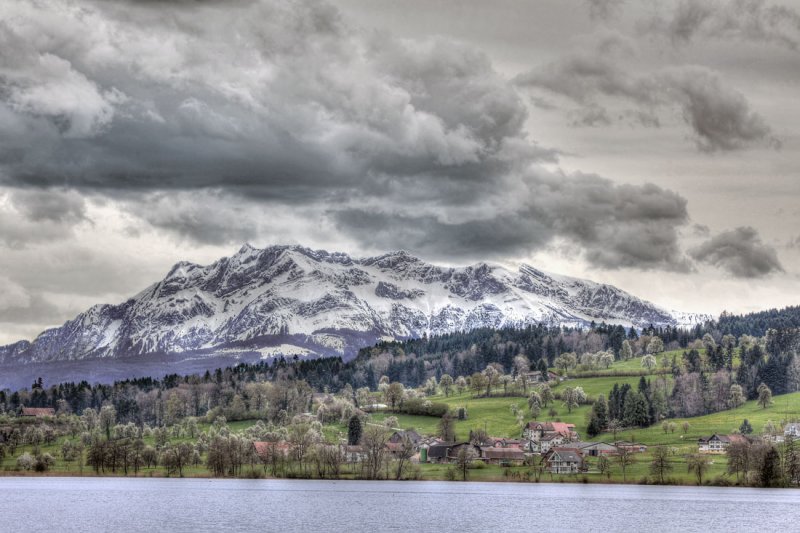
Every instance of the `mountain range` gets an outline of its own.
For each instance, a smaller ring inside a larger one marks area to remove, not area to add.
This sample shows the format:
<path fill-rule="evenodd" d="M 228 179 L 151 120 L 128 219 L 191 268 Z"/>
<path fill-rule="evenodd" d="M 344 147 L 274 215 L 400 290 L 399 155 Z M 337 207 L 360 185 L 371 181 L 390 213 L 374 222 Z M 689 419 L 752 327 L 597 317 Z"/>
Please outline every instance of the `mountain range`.
<path fill-rule="evenodd" d="M 594 321 L 633 326 L 691 326 L 709 316 L 668 311 L 609 285 L 547 273 L 523 264 L 515 272 L 487 262 L 456 268 L 436 266 L 402 251 L 360 259 L 343 254 L 286 245 L 258 249 L 246 244 L 235 254 L 205 266 L 186 262 L 175 263 L 165 278 L 122 303 L 96 305 L 61 326 L 43 331 L 33 342 L 23 341 L 0 347 L 0 364 L 24 364 L 123 358 L 168 355 L 186 358 L 254 356 L 352 356 L 361 348 L 382 339 L 401 339 L 488 327 L 522 326 L 533 323 L 582 326 Z"/>

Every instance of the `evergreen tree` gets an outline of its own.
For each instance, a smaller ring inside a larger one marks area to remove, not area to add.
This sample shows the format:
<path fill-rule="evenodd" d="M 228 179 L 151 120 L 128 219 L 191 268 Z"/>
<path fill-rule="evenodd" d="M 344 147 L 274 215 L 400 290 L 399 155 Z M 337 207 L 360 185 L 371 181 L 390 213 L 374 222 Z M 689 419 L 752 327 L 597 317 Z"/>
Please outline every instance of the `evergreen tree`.
<path fill-rule="evenodd" d="M 650 419 L 648 402 L 643 394 L 635 391 L 631 391 L 626 394 L 623 415 L 623 424 L 627 426 L 648 427 Z"/>
<path fill-rule="evenodd" d="M 608 424 L 608 406 L 604 395 L 599 395 L 592 408 L 587 429 L 588 436 L 593 437 L 603 432 Z"/>
<path fill-rule="evenodd" d="M 751 425 L 748 420 L 749 419 L 744 419 L 742 423 L 739 428 L 739 432 L 744 435 L 748 435 L 752 433 L 753 429 Z"/>
<path fill-rule="evenodd" d="M 357 415 L 353 415 L 349 420 L 348 429 L 348 445 L 358 445 L 361 440 L 363 430 L 361 420 Z"/>

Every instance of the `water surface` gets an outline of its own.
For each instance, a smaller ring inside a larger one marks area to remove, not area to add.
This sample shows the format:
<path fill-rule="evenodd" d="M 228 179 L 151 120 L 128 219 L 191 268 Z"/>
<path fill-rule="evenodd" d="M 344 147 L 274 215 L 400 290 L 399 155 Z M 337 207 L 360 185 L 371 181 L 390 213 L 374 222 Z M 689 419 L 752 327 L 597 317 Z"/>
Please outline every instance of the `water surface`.
<path fill-rule="evenodd" d="M 304 532 L 389 531 L 417 532 L 556 531 L 693 532 L 721 528 L 726 531 L 749 531 L 792 530 L 800 512 L 800 490 L 554 484 L 266 480 L 86 478 L 0 478 L 0 532 L 122 531 L 151 532 L 258 531 Z"/>

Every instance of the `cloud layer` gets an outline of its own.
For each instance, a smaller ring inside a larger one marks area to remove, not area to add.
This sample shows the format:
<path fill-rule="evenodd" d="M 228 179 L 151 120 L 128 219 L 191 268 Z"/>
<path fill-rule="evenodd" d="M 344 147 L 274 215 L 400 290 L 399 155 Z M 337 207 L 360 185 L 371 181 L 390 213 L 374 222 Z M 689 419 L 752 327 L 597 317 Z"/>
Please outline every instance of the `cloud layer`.
<path fill-rule="evenodd" d="M 0 26 L 3 60 L 0 135 L 6 148 L 0 154 L 0 180 L 13 187 L 62 187 L 115 198 L 131 213 L 164 230 L 209 243 L 221 244 L 255 236 L 221 205 L 256 199 L 267 209 L 293 204 L 300 213 L 325 213 L 344 234 L 384 249 L 403 246 L 439 257 L 500 257 L 510 252 L 527 254 L 560 239 L 582 249 L 586 258 L 601 267 L 684 269 L 686 264 L 678 242 L 678 229 L 687 222 L 686 201 L 673 192 L 654 186 L 622 186 L 590 174 L 569 175 L 547 169 L 557 153 L 540 147 L 526 135 L 527 106 L 514 84 L 496 72 L 487 56 L 469 46 L 438 38 L 412 42 L 357 30 L 347 25 L 330 5 L 316 1 L 244 2 L 232 4 L 125 4 L 18 0 L 3 7 L 5 18 L 16 22 Z M 362 229 L 365 219 L 387 227 L 380 243 Z M 201 201 L 222 207 L 203 209 Z M 165 194 L 177 199 L 163 206 Z"/>
<path fill-rule="evenodd" d="M 792 139 L 768 108 L 777 83 L 754 89 L 725 64 L 739 61 L 739 47 L 712 65 L 703 48 L 711 42 L 742 43 L 769 56 L 778 48 L 780 73 L 780 83 L 792 86 L 790 63 L 798 41 L 795 11 L 752 0 L 659 2 L 656 8 L 622 0 L 584 0 L 591 18 L 574 16 L 574 6 L 464 3 L 458 42 L 439 35 L 437 20 L 452 20 L 451 6 L 419 4 L 420 17 L 440 9 L 439 18 L 404 38 L 358 26 L 324 0 L 149 1 L 119 0 L 11 0 L 0 3 L 0 273 L 0 336 L 53 324 L 91 303 L 120 299 L 160 277 L 167 263 L 178 259 L 211 260 L 246 241 L 298 243 L 365 253 L 401 248 L 441 261 L 556 259 L 540 266 L 554 270 L 579 265 L 571 274 L 616 280 L 645 275 L 634 271 L 666 271 L 668 276 L 754 277 L 782 270 L 776 254 L 751 227 L 715 234 L 731 225 L 754 225 L 775 241 L 774 233 L 750 217 L 705 217 L 728 208 L 706 172 L 718 165 L 736 172 L 744 150 L 778 146 L 778 131 L 788 148 L 771 156 L 790 154 Z M 685 182 L 674 181 L 675 160 L 692 169 L 692 184 L 714 192 L 713 204 L 687 204 Z M 571 140 L 593 135 L 599 158 Z M 761 184 L 759 176 L 731 176 L 731 192 L 745 179 Z M 576 35 L 588 32 L 576 52 L 565 52 Z M 594 164 L 616 158 L 600 175 L 591 173 Z M 774 170 L 792 176 L 791 164 Z M 669 140 L 649 146 L 651 136 Z"/>
<path fill-rule="evenodd" d="M 727 86 L 717 73 L 705 67 L 690 65 L 667 67 L 644 74 L 627 70 L 624 65 L 634 60 L 634 43 L 618 33 L 608 32 L 601 34 L 583 50 L 571 53 L 555 61 L 519 75 L 515 82 L 523 88 L 544 90 L 567 99 L 579 107 L 569 110 L 573 125 L 582 126 L 605 126 L 620 120 L 648 127 L 659 127 L 662 121 L 660 111 L 666 108 L 679 108 L 699 150 L 707 152 L 735 150 L 755 146 L 780 147 L 779 143 L 764 119 L 754 111 L 741 93 Z"/>
<path fill-rule="evenodd" d="M 724 270 L 737 277 L 748 278 L 758 278 L 777 272 L 783 272 L 783 268 L 773 247 L 763 243 L 757 231 L 750 227 L 740 227 L 733 230 L 722 232 L 689 251 L 690 255 L 699 262 L 711 264 Z"/>

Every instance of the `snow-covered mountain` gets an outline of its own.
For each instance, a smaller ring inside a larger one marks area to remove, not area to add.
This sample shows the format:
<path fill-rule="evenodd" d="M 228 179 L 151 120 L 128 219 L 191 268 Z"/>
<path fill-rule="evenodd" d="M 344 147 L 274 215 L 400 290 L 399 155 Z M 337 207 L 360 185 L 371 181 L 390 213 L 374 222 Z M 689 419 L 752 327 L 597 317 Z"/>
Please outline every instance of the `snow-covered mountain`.
<path fill-rule="evenodd" d="M 272 246 L 260 250 L 246 244 L 235 254 L 205 266 L 184 262 L 177 263 L 164 279 L 119 305 L 96 305 L 60 327 L 44 331 L 32 342 L 23 341 L 0 348 L 0 363 L 32 363 L 167 354 L 215 357 L 257 352 L 266 357 L 273 355 L 352 355 L 360 348 L 386 338 L 405 338 L 487 327 L 519 326 L 531 323 L 584 325 L 593 320 L 629 326 L 664 325 L 690 325 L 709 317 L 669 312 L 614 287 L 583 280 L 549 274 L 523 264 L 516 273 L 500 266 L 483 263 L 461 268 L 446 268 L 432 265 L 401 251 L 364 259 L 294 246 Z"/>

